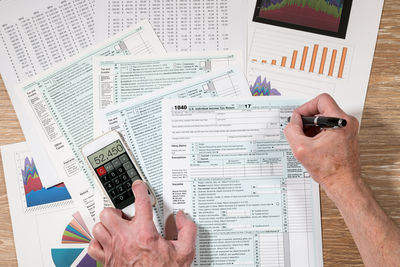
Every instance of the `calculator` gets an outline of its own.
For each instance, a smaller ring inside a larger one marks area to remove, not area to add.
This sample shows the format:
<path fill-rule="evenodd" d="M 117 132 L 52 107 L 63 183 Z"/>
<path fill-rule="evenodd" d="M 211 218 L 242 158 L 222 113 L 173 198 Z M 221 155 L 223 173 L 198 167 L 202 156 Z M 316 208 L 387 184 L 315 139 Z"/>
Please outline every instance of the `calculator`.
<path fill-rule="evenodd" d="M 130 217 L 134 217 L 134 206 L 135 198 L 132 189 L 133 182 L 137 180 L 143 180 L 146 184 L 148 188 L 148 193 L 153 206 L 157 203 L 154 194 L 141 171 L 136 161 L 131 154 L 122 137 L 118 132 L 112 131 L 94 140 L 82 148 L 82 152 L 96 178 L 97 183 L 114 207 L 121 210 Z"/>

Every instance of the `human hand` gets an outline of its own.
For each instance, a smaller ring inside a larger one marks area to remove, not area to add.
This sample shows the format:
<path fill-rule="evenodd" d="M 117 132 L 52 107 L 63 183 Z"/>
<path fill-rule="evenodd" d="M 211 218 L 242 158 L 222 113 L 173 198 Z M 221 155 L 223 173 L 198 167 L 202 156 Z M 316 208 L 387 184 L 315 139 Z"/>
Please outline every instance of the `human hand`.
<path fill-rule="evenodd" d="M 285 135 L 291 147 L 295 157 L 307 170 L 313 179 L 320 184 L 331 198 L 346 187 L 350 187 L 361 178 L 360 171 L 358 137 L 358 132 L 359 124 L 356 118 L 348 115 L 341 110 L 333 99 L 327 94 L 322 94 L 301 106 L 294 111 L 292 116 L 290 122 L 285 129 Z M 308 128 L 303 128 L 301 116 L 325 116 L 336 117 L 346 119 L 347 123 L 346 127 L 337 129 L 326 129 L 316 132 L 316 127 Z"/>
<path fill-rule="evenodd" d="M 107 266 L 141 266 L 139 267 L 162 266 L 190 266 L 194 258 L 195 252 L 196 226 L 194 222 L 187 218 L 183 212 L 179 211 L 176 216 L 176 223 L 178 231 L 178 239 L 174 241 L 165 240 L 157 231 L 153 221 L 153 215 L 150 201 L 145 184 L 142 181 L 138 180 L 133 183 L 132 187 L 135 197 L 135 217 L 131 220 L 127 220 L 123 218 L 123 214 L 120 210 L 109 208 L 102 211 L 100 215 L 100 222 L 95 225 L 93 229 L 93 233 L 94 239 L 91 241 L 88 252 L 91 257 Z"/>

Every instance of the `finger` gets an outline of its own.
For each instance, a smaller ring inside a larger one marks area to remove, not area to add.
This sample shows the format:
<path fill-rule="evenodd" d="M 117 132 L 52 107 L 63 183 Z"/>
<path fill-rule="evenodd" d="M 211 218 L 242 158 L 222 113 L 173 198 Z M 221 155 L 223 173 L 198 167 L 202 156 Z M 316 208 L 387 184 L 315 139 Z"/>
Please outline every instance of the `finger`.
<path fill-rule="evenodd" d="M 141 220 L 152 221 L 153 219 L 153 215 L 151 203 L 150 198 L 148 195 L 148 189 L 144 182 L 140 180 L 137 180 L 133 183 L 132 188 L 135 198 L 135 220 Z"/>
<path fill-rule="evenodd" d="M 326 94 L 321 94 L 310 101 L 304 104 L 295 110 L 303 116 L 325 115 L 326 116 L 343 116 L 345 113 L 340 108 L 335 101 L 330 95 Z"/>
<path fill-rule="evenodd" d="M 120 229 L 125 220 L 124 221 L 122 211 L 114 208 L 105 208 L 100 214 L 100 221 L 109 232 L 110 233 L 112 233 L 116 230 Z"/>
<path fill-rule="evenodd" d="M 195 245 L 197 229 L 196 224 L 186 216 L 183 212 L 184 211 L 179 211 L 176 216 L 176 224 L 178 231 L 178 240 L 173 242 L 177 248 L 180 252 L 186 255 L 193 253 L 195 249 Z"/>
<path fill-rule="evenodd" d="M 94 238 L 100 243 L 103 248 L 109 246 L 111 241 L 111 237 L 110 233 L 104 226 L 101 222 L 100 223 L 96 223 L 92 230 Z"/>
<path fill-rule="evenodd" d="M 88 252 L 89 255 L 95 260 L 102 263 L 104 265 L 105 260 L 105 256 L 104 251 L 101 245 L 96 239 L 92 239 L 89 245 Z"/>
<path fill-rule="evenodd" d="M 302 121 L 301 116 L 297 111 L 294 111 L 291 117 L 290 123 L 285 127 L 284 132 L 286 138 L 288 142 L 292 149 L 293 149 L 298 146 L 299 146 L 299 144 L 303 143 L 306 138 L 305 134 L 303 130 L 303 125 Z"/>

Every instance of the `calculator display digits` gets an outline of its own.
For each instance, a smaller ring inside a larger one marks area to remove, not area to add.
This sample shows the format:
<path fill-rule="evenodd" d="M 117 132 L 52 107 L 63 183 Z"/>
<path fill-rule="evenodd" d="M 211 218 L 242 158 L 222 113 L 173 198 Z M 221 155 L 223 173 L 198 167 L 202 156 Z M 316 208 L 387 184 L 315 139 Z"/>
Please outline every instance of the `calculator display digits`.
<path fill-rule="evenodd" d="M 133 203 L 135 199 L 132 190 L 132 183 L 136 180 L 141 179 L 134 165 L 123 146 L 120 140 L 116 140 L 116 141 L 92 154 L 87 157 L 90 163 L 102 184 L 110 199 L 117 209 L 123 209 Z"/>

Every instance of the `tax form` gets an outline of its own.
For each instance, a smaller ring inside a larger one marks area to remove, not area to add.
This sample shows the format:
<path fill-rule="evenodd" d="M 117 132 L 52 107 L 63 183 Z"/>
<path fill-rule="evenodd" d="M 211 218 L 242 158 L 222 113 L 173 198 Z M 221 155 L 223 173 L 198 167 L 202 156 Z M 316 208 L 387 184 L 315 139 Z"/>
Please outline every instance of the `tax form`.
<path fill-rule="evenodd" d="M 13 0 L 0 2 L 0 72 L 5 83 L 9 95 L 16 112 L 24 133 L 31 131 L 31 135 L 35 134 L 25 108 L 18 100 L 15 85 L 33 76 L 42 72 L 66 59 L 71 57 L 94 43 L 94 21 L 93 0 L 47 0 L 37 1 Z M 41 171 L 42 182 L 45 187 L 49 187 L 61 181 L 53 174 L 57 171 L 44 160 L 37 160 L 36 164 Z M 37 154 L 35 159 L 39 159 Z"/>
<path fill-rule="evenodd" d="M 294 157 L 284 135 L 283 130 L 294 108 L 300 105 L 303 101 L 277 97 L 254 97 L 238 99 L 168 99 L 163 101 L 163 152 L 164 214 L 166 229 L 170 223 L 170 215 L 182 209 L 191 216 L 198 225 L 197 250 L 193 266 L 230 266 L 234 265 L 247 266 L 323 266 L 320 213 L 319 188 L 306 171 Z"/>
<path fill-rule="evenodd" d="M 192 78 L 198 75 L 227 67 L 233 64 L 238 63 L 243 66 L 242 58 L 239 52 L 223 52 L 190 54 L 180 53 L 161 57 L 149 56 L 138 57 L 132 56 L 95 57 L 93 61 L 93 84 L 94 92 L 93 96 L 94 120 L 94 130 L 95 136 L 101 133 L 99 124 L 98 111 L 111 105 L 123 102 L 140 96 Z"/>
<path fill-rule="evenodd" d="M 151 94 L 143 96 L 109 108 L 100 112 L 102 119 L 103 131 L 115 130 L 119 132 L 123 135 L 131 150 L 152 187 L 157 199 L 156 213 L 158 214 L 156 219 L 162 227 L 163 195 L 162 170 L 162 139 L 163 131 L 161 123 L 162 112 L 161 108 L 162 100 L 168 98 L 215 97 L 242 97 L 251 96 L 246 80 L 240 67 L 234 66 L 219 71 L 215 71 L 178 84 L 170 86 L 162 90 L 158 90 Z"/>
<path fill-rule="evenodd" d="M 56 169 L 58 175 L 66 184 L 76 205 L 87 218 L 88 211 L 95 215 L 93 190 L 94 186 L 93 176 L 86 164 L 80 150 L 82 146 L 93 139 L 93 132 L 92 128 L 93 122 L 93 90 L 92 57 L 100 55 L 139 54 L 163 54 L 165 51 L 148 22 L 144 21 L 132 28 L 98 45 L 87 50 L 72 58 L 64 64 L 35 77 L 20 85 L 17 89 L 21 101 L 28 110 L 27 114 L 34 127 L 34 135 L 25 132 L 26 138 L 38 155 L 47 154 L 45 164 L 50 162 Z M 36 161 L 43 160 L 43 157 L 36 157 Z M 87 220 L 87 224 L 93 221 Z"/>

